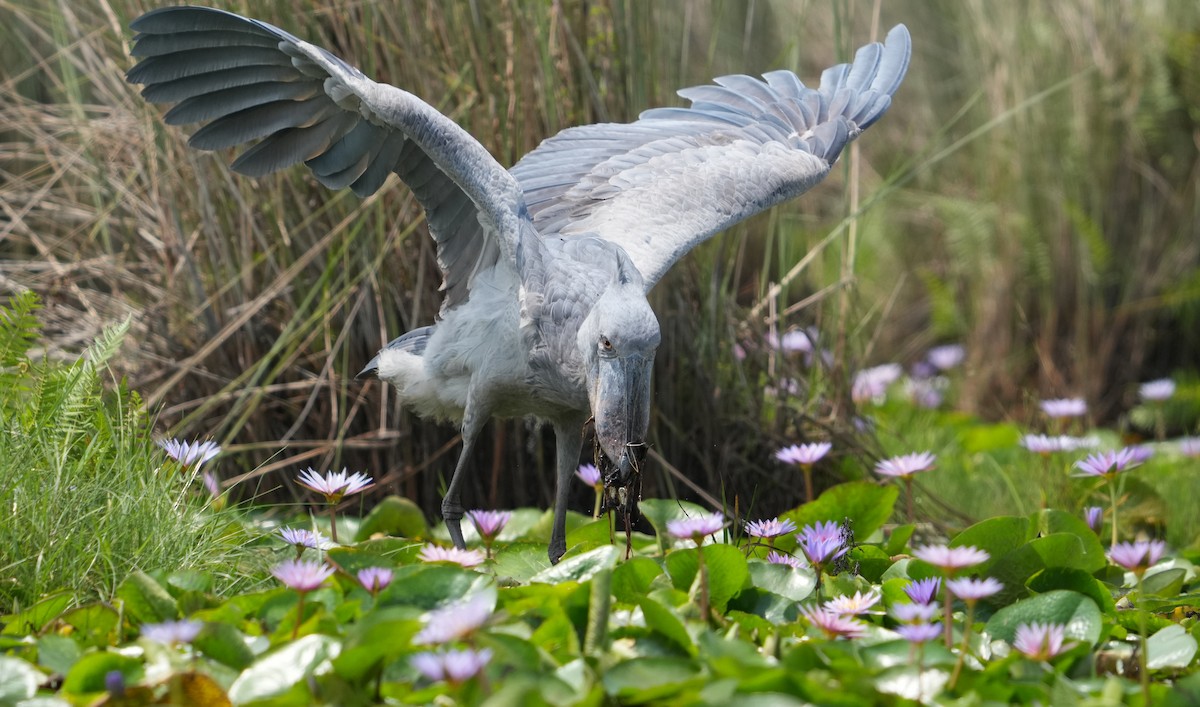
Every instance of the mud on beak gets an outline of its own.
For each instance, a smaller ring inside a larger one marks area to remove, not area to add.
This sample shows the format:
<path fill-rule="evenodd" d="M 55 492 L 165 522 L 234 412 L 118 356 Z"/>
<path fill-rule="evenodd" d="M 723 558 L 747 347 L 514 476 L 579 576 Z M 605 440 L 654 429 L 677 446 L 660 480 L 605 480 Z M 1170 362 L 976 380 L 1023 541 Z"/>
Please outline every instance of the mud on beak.
<path fill-rule="evenodd" d="M 653 356 L 628 355 L 600 360 L 596 394 L 593 404 L 596 436 L 602 450 L 616 471 L 616 478 L 607 480 L 623 486 L 639 470 L 647 452 L 645 439 L 649 421 L 651 381 Z"/>

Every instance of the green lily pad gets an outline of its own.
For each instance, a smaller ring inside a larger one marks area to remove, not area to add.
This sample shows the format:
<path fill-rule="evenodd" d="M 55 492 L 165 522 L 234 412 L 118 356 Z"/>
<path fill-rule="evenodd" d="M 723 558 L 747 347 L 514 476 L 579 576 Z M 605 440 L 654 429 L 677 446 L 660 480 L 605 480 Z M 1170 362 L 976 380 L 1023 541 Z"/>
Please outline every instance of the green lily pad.
<path fill-rule="evenodd" d="M 1094 600 L 1078 592 L 1066 590 L 1056 590 L 1016 602 L 997 611 L 987 623 L 986 631 L 993 636 L 1012 643 L 1018 626 L 1035 622 L 1061 624 L 1065 626 L 1065 637 L 1093 644 L 1099 639 L 1102 624 L 1101 613 Z"/>
<path fill-rule="evenodd" d="M 811 570 L 805 569 L 798 570 L 786 565 L 763 562 L 749 562 L 748 567 L 751 584 L 755 587 L 783 597 L 791 601 L 800 602 L 808 598 L 815 589 L 816 581 L 815 573 Z"/>
<path fill-rule="evenodd" d="M 408 538 L 425 538 L 429 536 L 429 527 L 423 513 L 418 506 L 409 499 L 399 496 L 391 495 L 379 500 L 367 516 L 362 519 L 354 538 L 356 542 L 366 540 L 375 535 L 397 536 Z"/>
<path fill-rule="evenodd" d="M 1198 646 L 1196 639 L 1192 636 L 1180 625 L 1173 624 L 1156 632 L 1148 639 L 1146 647 L 1147 653 L 1147 667 L 1152 670 L 1168 668 L 1185 668 L 1190 665 L 1196 654 Z"/>
<path fill-rule="evenodd" d="M 702 546 L 708 574 L 710 606 L 717 611 L 723 611 L 729 602 L 749 581 L 749 571 L 745 556 L 735 546 L 720 544 Z M 690 591 L 698 573 L 697 548 L 672 551 L 666 558 L 666 569 L 675 588 L 684 591 Z"/>
<path fill-rule="evenodd" d="M 681 650 L 691 656 L 696 656 L 697 649 L 682 620 L 671 608 L 648 596 L 642 597 L 638 604 L 642 610 L 647 628 L 660 634 Z"/>
<path fill-rule="evenodd" d="M 310 634 L 283 645 L 278 649 L 266 654 L 241 673 L 229 688 L 228 696 L 236 704 L 262 700 L 284 693 L 313 673 L 316 668 L 326 661 L 336 657 L 340 650 L 340 643 L 332 637 L 320 634 Z"/>
<path fill-rule="evenodd" d="M 166 589 L 145 573 L 136 570 L 117 588 L 116 598 L 124 603 L 124 613 L 134 621 L 140 623 L 156 623 L 176 619 L 178 615 L 178 608 L 174 599 Z"/>
<path fill-rule="evenodd" d="M 614 568 L 624 550 L 615 546 L 605 545 L 578 556 L 571 557 L 534 575 L 529 581 L 536 583 L 556 584 L 569 581 L 584 582 L 601 570 Z"/>

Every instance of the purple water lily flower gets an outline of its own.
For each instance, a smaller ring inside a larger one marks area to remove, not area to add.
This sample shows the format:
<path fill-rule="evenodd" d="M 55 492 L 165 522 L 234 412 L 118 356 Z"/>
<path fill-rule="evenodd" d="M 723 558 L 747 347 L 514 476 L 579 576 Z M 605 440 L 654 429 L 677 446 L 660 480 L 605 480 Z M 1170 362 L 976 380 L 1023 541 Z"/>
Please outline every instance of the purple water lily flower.
<path fill-rule="evenodd" d="M 306 529 L 288 528 L 284 527 L 279 530 L 281 539 L 286 543 L 295 547 L 299 550 L 304 548 L 319 549 L 328 547 L 330 543 L 329 540 L 318 532 Z"/>
<path fill-rule="evenodd" d="M 914 602 L 918 604 L 931 604 L 935 599 L 941 587 L 941 579 L 936 577 L 931 577 L 923 579 L 912 581 L 904 587 L 904 591 L 909 598 Z"/>
<path fill-rule="evenodd" d="M 899 621 L 904 623 L 923 622 L 927 622 L 931 620 L 940 613 L 940 607 L 932 603 L 898 603 L 891 606 L 890 610 L 893 616 Z"/>
<path fill-rule="evenodd" d="M 1132 542 L 1120 542 L 1112 546 L 1107 554 L 1111 561 L 1140 577 L 1149 568 L 1157 563 L 1165 552 L 1166 546 L 1162 540 L 1139 540 Z"/>
<path fill-rule="evenodd" d="M 1196 458 L 1200 457 L 1200 437 L 1185 437 L 1178 440 L 1178 448 L 1180 453 L 1187 457 Z"/>
<path fill-rule="evenodd" d="M 1094 476 L 1109 479 L 1119 473 L 1137 466 L 1141 463 L 1137 461 L 1134 450 L 1128 447 L 1113 451 L 1113 450 L 1092 454 L 1074 464 L 1083 476 Z"/>
<path fill-rule="evenodd" d="M 902 637 L 912 643 L 918 644 L 927 642 L 936 638 L 941 634 L 943 627 L 941 623 L 912 623 L 899 625 L 894 630 Z"/>
<path fill-rule="evenodd" d="M 806 526 L 795 536 L 799 546 L 809 563 L 819 569 L 828 563 L 844 555 L 850 549 L 845 547 L 840 528 L 836 523 L 831 521 L 823 523 L 818 523 L 812 526 Z"/>
<path fill-rule="evenodd" d="M 1099 442 L 1095 437 L 1075 437 L 1063 435 L 1051 436 L 1038 434 L 1036 435 L 1024 435 L 1020 441 L 1020 445 L 1032 452 L 1044 455 L 1062 452 L 1070 452 L 1098 446 Z"/>
<path fill-rule="evenodd" d="M 768 520 L 750 521 L 745 523 L 746 531 L 748 535 L 760 538 L 773 538 L 796 531 L 796 524 L 790 519 L 773 518 Z"/>
<path fill-rule="evenodd" d="M 1084 514 L 1085 520 L 1089 528 L 1098 535 L 1103 525 L 1103 508 L 1099 506 L 1090 506 L 1085 509 Z"/>
<path fill-rule="evenodd" d="M 472 510 L 467 512 L 467 516 L 471 520 L 480 536 L 486 539 L 494 539 L 511 519 L 514 514 L 510 511 L 488 510 Z"/>
<path fill-rule="evenodd" d="M 801 558 L 776 551 L 772 551 L 767 554 L 766 558 L 767 562 L 774 564 L 781 564 L 789 566 L 795 569 L 803 569 L 808 567 L 807 563 Z"/>
<path fill-rule="evenodd" d="M 576 476 L 588 486 L 595 487 L 601 483 L 601 475 L 599 469 L 593 464 L 582 464 L 576 472 Z"/>

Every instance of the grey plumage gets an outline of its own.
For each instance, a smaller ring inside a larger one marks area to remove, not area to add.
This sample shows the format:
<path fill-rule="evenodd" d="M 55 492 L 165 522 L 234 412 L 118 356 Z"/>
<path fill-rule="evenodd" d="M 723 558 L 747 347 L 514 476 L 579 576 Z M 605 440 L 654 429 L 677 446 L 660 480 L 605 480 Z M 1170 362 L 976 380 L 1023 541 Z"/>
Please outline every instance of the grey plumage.
<path fill-rule="evenodd" d="M 462 546 L 460 488 L 476 437 L 488 417 L 532 414 L 553 424 L 558 448 L 555 521 L 549 553 L 554 562 L 565 552 L 565 506 L 570 479 L 580 457 L 582 423 L 592 416 L 608 470 L 607 482 L 624 484 L 639 470 L 648 426 L 650 375 L 660 329 L 644 295 L 690 248 L 742 219 L 806 191 L 822 179 L 848 143 L 883 115 L 907 70 L 911 50 L 908 31 L 897 25 L 882 44 L 867 44 L 850 63 L 827 69 L 816 89 L 806 87 L 791 71 L 772 71 L 761 79 L 734 74 L 679 92 L 691 105 L 645 111 L 634 123 L 589 125 L 561 131 L 505 171 L 472 136 L 412 94 L 371 80 L 341 59 L 267 23 L 208 8 L 174 7 L 149 12 L 133 22 L 136 64 L 127 74 L 150 102 L 175 104 L 164 117 L 171 124 L 202 124 L 189 141 L 198 149 L 220 149 L 257 141 L 232 162 L 235 170 L 255 177 L 304 162 L 322 184 L 368 196 L 395 172 L 423 207 L 443 274 L 444 298 L 436 326 L 422 327 L 390 341 L 363 371 L 393 383 L 404 401 L 421 414 L 455 420 L 462 426 L 463 449 L 442 506 L 454 543 Z"/>

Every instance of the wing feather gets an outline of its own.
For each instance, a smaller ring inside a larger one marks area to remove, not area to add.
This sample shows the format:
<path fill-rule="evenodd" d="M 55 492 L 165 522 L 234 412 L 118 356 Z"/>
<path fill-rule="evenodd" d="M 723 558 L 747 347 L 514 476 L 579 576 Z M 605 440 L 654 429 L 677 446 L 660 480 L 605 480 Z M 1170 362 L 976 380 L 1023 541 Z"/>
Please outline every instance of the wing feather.
<path fill-rule="evenodd" d="M 473 276 L 484 268 L 505 261 L 516 267 L 518 243 L 528 221 L 520 185 L 474 138 L 420 99 L 395 87 L 373 82 L 343 60 L 272 25 L 211 8 L 173 7 L 151 11 L 131 23 L 137 33 L 132 52 L 139 60 L 126 76 L 130 82 L 144 84 L 143 95 L 151 102 L 177 104 L 165 114 L 170 124 L 203 124 L 189 139 L 197 149 L 222 149 L 256 141 L 231 164 L 234 170 L 257 177 L 304 161 L 321 183 L 332 188 L 348 187 L 364 198 L 378 190 L 393 172 L 408 184 L 427 213 L 428 226 L 436 242 L 446 293 L 442 313 L 466 300 Z"/>
<path fill-rule="evenodd" d="M 688 108 L 661 108 L 644 111 L 632 125 L 604 124 L 568 129 L 549 139 L 511 169 L 523 188 L 536 228 L 565 237 L 596 236 L 621 246 L 642 274 L 648 289 L 681 257 L 704 240 L 751 215 L 805 192 L 823 179 L 845 146 L 886 111 L 908 67 L 912 41 L 902 24 L 889 31 L 884 44 L 870 44 L 857 51 L 853 62 L 826 69 L 816 89 L 807 87 L 791 71 L 772 71 L 759 79 L 742 75 L 720 76 L 712 85 L 687 88 L 678 93 L 692 103 Z"/>

